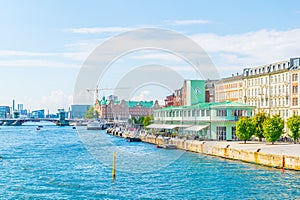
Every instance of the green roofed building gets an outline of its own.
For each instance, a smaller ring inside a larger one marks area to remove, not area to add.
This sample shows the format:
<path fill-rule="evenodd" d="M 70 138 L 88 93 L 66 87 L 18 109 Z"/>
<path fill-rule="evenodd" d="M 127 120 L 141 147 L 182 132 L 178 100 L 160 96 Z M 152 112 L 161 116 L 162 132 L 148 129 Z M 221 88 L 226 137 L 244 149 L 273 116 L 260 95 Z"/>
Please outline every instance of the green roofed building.
<path fill-rule="evenodd" d="M 154 110 L 160 108 L 160 106 L 157 101 L 130 101 L 120 100 L 122 101 L 114 100 L 108 100 L 104 97 L 101 99 L 96 101 L 95 106 L 95 110 L 97 110 L 99 114 L 99 118 L 111 120 L 116 120 L 114 119 L 122 120 L 126 120 L 131 117 L 137 117 L 149 115 L 152 115 Z"/>
<path fill-rule="evenodd" d="M 154 131 L 159 131 L 163 130 L 167 132 L 175 132 L 179 134 L 186 135 L 192 135 L 201 139 L 206 140 L 237 140 L 235 132 L 236 128 L 236 123 L 238 119 L 242 116 L 251 116 L 251 112 L 256 107 L 247 105 L 242 103 L 226 101 L 227 102 L 209 103 L 199 103 L 194 105 L 188 106 L 167 107 L 160 109 L 154 111 L 154 123 L 146 127 L 156 130 Z"/>

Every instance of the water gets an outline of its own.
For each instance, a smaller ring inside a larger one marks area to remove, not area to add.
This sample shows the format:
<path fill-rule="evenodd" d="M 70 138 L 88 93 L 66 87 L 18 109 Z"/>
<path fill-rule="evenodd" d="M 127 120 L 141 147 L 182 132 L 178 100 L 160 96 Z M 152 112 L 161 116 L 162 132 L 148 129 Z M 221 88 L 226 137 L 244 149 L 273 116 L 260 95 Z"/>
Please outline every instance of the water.
<path fill-rule="evenodd" d="M 90 154 L 81 140 L 77 131 L 69 127 L 44 126 L 39 132 L 35 130 L 36 126 L 6 127 L 0 126 L 0 154 L 3 158 L 0 162 L 0 199 L 280 199 L 295 199 L 300 198 L 300 172 L 285 171 L 249 164 L 186 152 L 177 160 L 164 168 L 143 173 L 133 173 L 117 171 L 117 181 L 111 181 L 111 168 L 105 165 Z M 135 145 L 148 151 L 160 154 L 168 154 L 172 151 L 164 150 L 157 150 L 153 145 L 141 143 L 127 143 L 122 139 L 109 136 L 99 131 L 86 131 L 86 134 L 101 134 L 126 148 L 131 148 Z M 136 165 L 137 163 L 128 162 L 128 165 Z"/>

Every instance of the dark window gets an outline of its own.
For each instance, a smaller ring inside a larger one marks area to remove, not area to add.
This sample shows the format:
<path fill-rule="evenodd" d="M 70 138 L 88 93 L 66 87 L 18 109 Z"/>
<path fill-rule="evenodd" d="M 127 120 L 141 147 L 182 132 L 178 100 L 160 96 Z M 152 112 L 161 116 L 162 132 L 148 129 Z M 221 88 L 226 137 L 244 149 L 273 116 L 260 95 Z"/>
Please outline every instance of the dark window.
<path fill-rule="evenodd" d="M 216 112 L 216 116 L 227 116 L 227 114 L 226 109 L 217 109 Z"/>
<path fill-rule="evenodd" d="M 217 140 L 226 140 L 226 127 L 224 126 L 220 127 L 216 127 L 217 129 Z"/>

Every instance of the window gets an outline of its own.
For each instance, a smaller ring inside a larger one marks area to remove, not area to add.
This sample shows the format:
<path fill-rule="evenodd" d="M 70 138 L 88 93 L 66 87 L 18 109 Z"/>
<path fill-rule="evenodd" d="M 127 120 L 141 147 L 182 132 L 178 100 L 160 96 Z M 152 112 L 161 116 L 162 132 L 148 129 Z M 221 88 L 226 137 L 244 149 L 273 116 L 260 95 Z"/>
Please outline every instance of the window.
<path fill-rule="evenodd" d="M 201 115 L 202 117 L 205 116 L 205 110 L 201 110 Z"/>
<path fill-rule="evenodd" d="M 298 104 L 298 98 L 296 97 L 297 98 L 293 98 L 292 104 L 293 106 L 297 106 Z"/>
<path fill-rule="evenodd" d="M 226 109 L 217 109 L 216 112 L 216 116 L 227 116 L 227 114 Z"/>
<path fill-rule="evenodd" d="M 232 116 L 243 116 L 243 110 L 232 110 Z"/>
<path fill-rule="evenodd" d="M 277 93 L 281 94 L 281 88 L 282 87 L 278 86 L 278 90 L 279 92 Z"/>
<path fill-rule="evenodd" d="M 234 141 L 238 141 L 239 140 L 236 135 L 236 127 L 232 127 L 232 140 Z"/>
<path fill-rule="evenodd" d="M 220 126 L 216 127 L 217 131 L 217 140 L 226 140 L 226 126 L 218 127 Z"/>
<path fill-rule="evenodd" d="M 294 93 L 298 93 L 298 85 L 294 86 L 293 85 L 292 92 Z"/>
<path fill-rule="evenodd" d="M 210 116 L 210 110 L 206 110 L 206 116 Z"/>
<path fill-rule="evenodd" d="M 298 72 L 297 74 L 293 74 L 292 77 L 292 81 L 298 81 Z"/>

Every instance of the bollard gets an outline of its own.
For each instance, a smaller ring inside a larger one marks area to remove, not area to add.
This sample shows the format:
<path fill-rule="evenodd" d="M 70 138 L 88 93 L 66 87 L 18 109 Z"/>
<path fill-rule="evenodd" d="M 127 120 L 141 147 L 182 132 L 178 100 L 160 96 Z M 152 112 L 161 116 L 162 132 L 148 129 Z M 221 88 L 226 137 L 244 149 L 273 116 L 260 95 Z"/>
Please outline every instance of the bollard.
<path fill-rule="evenodd" d="M 116 152 L 114 152 L 113 155 L 113 159 L 112 174 L 112 179 L 115 180 L 116 178 Z"/>

